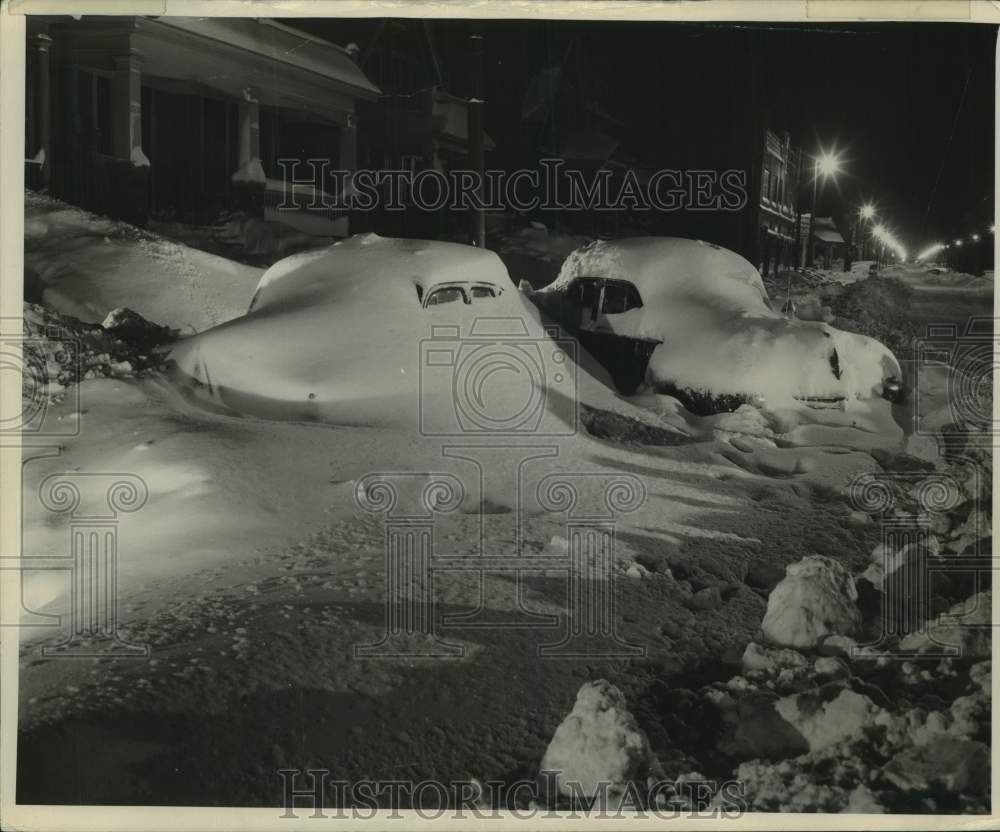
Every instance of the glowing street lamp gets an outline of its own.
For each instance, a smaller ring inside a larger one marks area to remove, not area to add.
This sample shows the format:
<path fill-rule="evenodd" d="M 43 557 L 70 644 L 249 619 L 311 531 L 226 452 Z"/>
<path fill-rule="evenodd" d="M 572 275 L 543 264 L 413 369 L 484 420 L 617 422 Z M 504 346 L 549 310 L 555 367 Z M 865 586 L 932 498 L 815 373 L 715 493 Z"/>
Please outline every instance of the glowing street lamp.
<path fill-rule="evenodd" d="M 954 243 L 956 247 L 961 247 L 963 243 L 963 240 L 959 239 L 955 239 Z"/>
<path fill-rule="evenodd" d="M 989 228 L 990 233 L 995 233 L 995 224 L 991 224 Z"/>
<path fill-rule="evenodd" d="M 980 240 L 980 236 L 977 234 L 972 234 L 972 238 L 971 236 L 972 241 L 977 242 Z"/>
<path fill-rule="evenodd" d="M 835 177 L 841 169 L 839 154 L 835 152 L 821 150 L 820 154 L 815 159 L 815 173 L 813 179 L 813 188 L 811 212 L 810 218 L 809 247 L 807 263 L 810 267 L 814 266 L 816 213 L 818 192 L 818 185 L 821 175 L 825 183 L 828 178 Z"/>
<path fill-rule="evenodd" d="M 858 245 L 858 255 L 860 259 L 864 259 L 865 247 L 862 225 L 873 220 L 875 213 L 875 209 L 873 203 L 864 203 L 859 210 L 858 214 L 858 218 L 855 223 L 854 234 L 854 240 L 856 240 Z"/>
<path fill-rule="evenodd" d="M 817 172 L 825 178 L 835 176 L 840 170 L 840 164 L 839 155 L 831 152 L 822 152 L 820 156 L 816 158 L 816 166 Z"/>

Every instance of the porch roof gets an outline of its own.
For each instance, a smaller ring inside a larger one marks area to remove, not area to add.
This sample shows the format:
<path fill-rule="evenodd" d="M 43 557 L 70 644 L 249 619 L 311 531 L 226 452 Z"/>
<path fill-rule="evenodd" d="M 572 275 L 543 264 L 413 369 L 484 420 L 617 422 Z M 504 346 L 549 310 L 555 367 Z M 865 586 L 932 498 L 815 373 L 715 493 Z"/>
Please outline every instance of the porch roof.
<path fill-rule="evenodd" d="M 158 17 L 158 23 L 265 57 L 270 61 L 299 68 L 349 88 L 360 97 L 373 99 L 380 94 L 380 90 L 341 47 L 270 19 L 233 18 Z"/>

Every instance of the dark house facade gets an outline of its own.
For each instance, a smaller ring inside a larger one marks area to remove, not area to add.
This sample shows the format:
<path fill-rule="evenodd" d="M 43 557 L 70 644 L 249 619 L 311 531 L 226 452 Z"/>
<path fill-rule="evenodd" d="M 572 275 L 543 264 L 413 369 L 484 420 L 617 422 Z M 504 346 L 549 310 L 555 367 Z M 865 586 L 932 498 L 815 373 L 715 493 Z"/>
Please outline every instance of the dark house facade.
<path fill-rule="evenodd" d="M 800 186 L 802 175 L 803 155 L 801 149 L 793 145 L 789 133 L 778 134 L 765 127 L 763 138 L 763 151 L 760 158 L 760 188 L 756 208 L 759 236 L 754 261 L 763 276 L 775 275 L 779 271 L 795 266 Z"/>
<path fill-rule="evenodd" d="M 358 103 L 377 99 L 379 91 L 342 48 L 272 20 L 237 18 L 121 17 L 28 17 L 26 174 L 29 186 L 48 188 L 53 195 L 95 211 L 142 223 L 151 216 L 204 222 L 223 208 L 242 207 L 259 212 L 271 211 L 281 201 L 278 159 L 327 159 L 333 168 L 356 169 Z"/>

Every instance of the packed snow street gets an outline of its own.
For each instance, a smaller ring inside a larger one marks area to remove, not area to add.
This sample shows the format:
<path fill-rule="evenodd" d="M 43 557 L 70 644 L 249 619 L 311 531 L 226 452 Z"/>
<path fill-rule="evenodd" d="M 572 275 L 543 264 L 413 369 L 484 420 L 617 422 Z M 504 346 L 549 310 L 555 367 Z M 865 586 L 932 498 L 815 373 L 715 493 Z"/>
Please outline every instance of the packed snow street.
<path fill-rule="evenodd" d="M 911 49 L 928 58 L 941 48 L 916 31 L 844 23 L 844 30 L 596 22 L 369 19 L 29 16 L 24 214 L 21 320 L 4 318 L 0 359 L 20 372 L 20 407 L 4 402 L 3 452 L 20 453 L 20 562 L 0 574 L 21 598 L 3 621 L 16 636 L 16 804 L 55 807 L 245 807 L 289 819 L 320 809 L 372 820 L 403 809 L 487 817 L 572 815 L 729 819 L 756 812 L 991 816 L 994 228 L 987 170 L 953 161 L 986 158 L 978 109 L 993 87 L 928 100 L 927 137 L 913 135 L 909 98 L 878 129 L 913 142 L 912 159 L 870 131 L 862 67 L 894 68 Z M 774 55 L 832 60 L 861 32 L 878 46 L 820 108 Z M 946 84 L 995 65 L 994 41 L 957 24 Z M 661 102 L 648 96 L 649 78 L 676 77 L 702 51 L 719 65 Z M 850 144 L 827 109 L 857 102 Z M 908 76 L 886 75 L 882 90 L 908 89 Z"/>

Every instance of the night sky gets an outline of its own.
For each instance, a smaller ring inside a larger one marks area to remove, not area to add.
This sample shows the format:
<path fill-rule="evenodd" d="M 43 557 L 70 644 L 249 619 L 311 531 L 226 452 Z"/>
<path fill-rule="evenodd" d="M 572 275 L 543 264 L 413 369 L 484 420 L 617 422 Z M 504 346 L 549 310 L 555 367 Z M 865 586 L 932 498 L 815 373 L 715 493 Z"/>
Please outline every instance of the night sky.
<path fill-rule="evenodd" d="M 630 150 L 649 168 L 676 167 L 666 136 L 680 124 L 704 139 L 706 148 L 720 132 L 738 129 L 740 102 L 762 110 L 774 126 L 791 130 L 793 140 L 812 153 L 820 146 L 842 151 L 846 171 L 824 194 L 819 213 L 839 212 L 870 198 L 903 243 L 913 251 L 937 240 L 984 231 L 993 220 L 995 26 L 920 24 L 813 25 L 632 23 L 543 21 L 433 21 L 430 27 L 451 92 L 464 94 L 466 39 L 474 31 L 485 36 L 487 131 L 497 144 L 489 166 L 517 163 L 504 153 L 518 143 L 521 103 L 530 78 L 544 66 L 569 65 L 569 74 L 586 95 L 596 97 L 622 121 Z M 352 40 L 364 49 L 380 25 L 376 20 L 288 21 L 342 45 Z M 399 47 L 412 52 L 434 82 L 419 23 L 397 36 Z"/>

